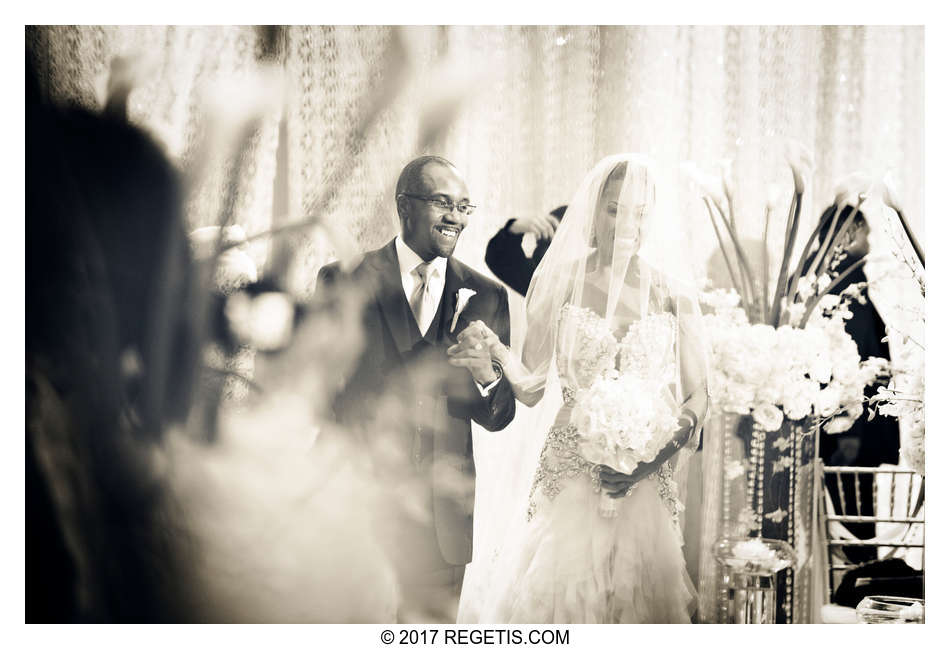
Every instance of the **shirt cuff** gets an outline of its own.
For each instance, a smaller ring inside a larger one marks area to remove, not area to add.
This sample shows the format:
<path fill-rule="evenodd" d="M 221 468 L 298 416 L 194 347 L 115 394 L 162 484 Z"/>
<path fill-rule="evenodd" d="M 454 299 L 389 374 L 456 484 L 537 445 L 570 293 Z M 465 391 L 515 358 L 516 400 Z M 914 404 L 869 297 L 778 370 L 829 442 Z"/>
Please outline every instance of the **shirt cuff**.
<path fill-rule="evenodd" d="M 476 381 L 475 382 L 477 388 L 482 397 L 487 397 L 490 393 L 494 387 L 496 387 L 501 380 L 501 376 L 489 384 L 484 387 Z"/>

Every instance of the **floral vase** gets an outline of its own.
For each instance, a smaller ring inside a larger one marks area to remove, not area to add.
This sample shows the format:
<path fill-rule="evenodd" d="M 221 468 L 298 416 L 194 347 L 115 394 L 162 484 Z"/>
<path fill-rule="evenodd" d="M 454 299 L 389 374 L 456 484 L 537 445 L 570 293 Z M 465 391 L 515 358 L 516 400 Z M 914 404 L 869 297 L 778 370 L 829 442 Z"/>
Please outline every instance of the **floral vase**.
<path fill-rule="evenodd" d="M 714 411 L 704 428 L 703 469 L 704 504 L 700 560 L 699 613 L 702 621 L 720 624 L 736 618 L 729 611 L 735 604 L 730 594 L 736 587 L 757 588 L 763 593 L 774 588 L 775 623 L 809 623 L 811 606 L 811 541 L 817 507 L 816 432 L 809 419 L 794 421 L 785 419 L 777 430 L 767 432 L 749 416 Z M 792 552 L 791 561 L 775 572 L 747 577 L 723 564 L 719 556 L 721 543 L 750 538 L 786 543 Z"/>
<path fill-rule="evenodd" d="M 780 540 L 755 537 L 722 538 L 715 546 L 715 555 L 722 569 L 726 595 L 722 622 L 734 624 L 773 624 L 776 620 L 777 594 L 776 575 L 793 564 L 795 552 L 789 544 Z"/>

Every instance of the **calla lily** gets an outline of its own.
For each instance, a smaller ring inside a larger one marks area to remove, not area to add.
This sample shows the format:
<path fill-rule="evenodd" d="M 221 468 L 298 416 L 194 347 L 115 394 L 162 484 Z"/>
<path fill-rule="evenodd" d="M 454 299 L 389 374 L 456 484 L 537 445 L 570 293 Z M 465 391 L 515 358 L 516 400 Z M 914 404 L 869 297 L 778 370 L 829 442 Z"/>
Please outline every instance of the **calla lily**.
<path fill-rule="evenodd" d="M 689 161 L 682 164 L 681 167 L 687 175 L 700 189 L 702 195 L 710 198 L 720 210 L 724 213 L 723 207 L 726 201 L 723 179 L 718 176 L 704 172 L 695 162 Z"/>
<path fill-rule="evenodd" d="M 872 185 L 872 178 L 864 172 L 858 171 L 849 174 L 840 179 L 835 186 L 835 204 L 840 205 L 849 204 L 854 204 L 867 198 L 870 193 Z"/>
<path fill-rule="evenodd" d="M 925 259 L 923 249 L 910 226 L 907 222 L 902 206 L 894 186 L 892 173 L 889 170 L 882 180 L 882 202 L 895 211 L 900 221 L 901 225 L 922 265 L 925 267 Z M 923 289 L 923 277 L 918 277 Z"/>
<path fill-rule="evenodd" d="M 806 178 L 810 177 L 814 166 L 812 153 L 802 144 L 795 140 L 790 139 L 786 141 L 785 152 L 786 159 L 790 167 L 793 175 L 796 193 L 800 194 L 804 192 Z"/>
<path fill-rule="evenodd" d="M 766 207 L 769 212 L 773 212 L 777 209 L 781 195 L 781 187 L 778 183 L 768 183 L 766 195 Z"/>
<path fill-rule="evenodd" d="M 903 211 L 898 193 L 896 191 L 892 172 L 888 171 L 883 178 L 881 182 L 882 188 L 882 200 L 884 204 L 897 212 L 903 213 Z"/>

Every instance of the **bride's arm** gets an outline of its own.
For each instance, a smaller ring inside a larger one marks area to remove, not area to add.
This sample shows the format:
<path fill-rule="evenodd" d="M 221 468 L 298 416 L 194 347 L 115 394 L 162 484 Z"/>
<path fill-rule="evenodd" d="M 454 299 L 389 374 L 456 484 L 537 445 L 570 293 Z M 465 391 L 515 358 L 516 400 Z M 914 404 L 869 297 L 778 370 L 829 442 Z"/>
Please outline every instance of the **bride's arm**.
<path fill-rule="evenodd" d="M 545 390 L 545 379 L 538 379 L 530 374 L 518 358 L 508 348 L 498 341 L 490 346 L 493 359 L 498 361 L 505 376 L 511 385 L 516 399 L 529 407 L 533 407 L 543 398 Z"/>
<path fill-rule="evenodd" d="M 700 338 L 690 325 L 690 316 L 683 313 L 683 309 L 679 309 L 677 350 L 679 357 L 680 383 L 684 397 L 679 420 L 680 427 L 674 434 L 670 443 L 660 451 L 654 464 L 657 469 L 681 449 L 696 441 L 700 422 L 704 421 L 708 405 L 708 396 L 705 358 L 701 348 L 702 342 Z"/>
<path fill-rule="evenodd" d="M 472 344 L 479 343 L 486 345 L 490 352 L 493 362 L 499 366 L 512 388 L 515 398 L 530 407 L 535 405 L 544 397 L 545 377 L 539 378 L 531 373 L 489 327 L 479 320 L 472 323 L 459 336 L 459 340 L 470 340 Z"/>

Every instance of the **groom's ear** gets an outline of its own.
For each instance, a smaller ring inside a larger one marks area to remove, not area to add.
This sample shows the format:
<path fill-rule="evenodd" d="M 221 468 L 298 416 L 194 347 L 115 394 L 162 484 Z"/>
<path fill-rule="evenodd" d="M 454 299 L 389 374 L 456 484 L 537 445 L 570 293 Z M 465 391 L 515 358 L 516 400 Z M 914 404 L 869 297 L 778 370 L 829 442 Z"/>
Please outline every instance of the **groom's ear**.
<path fill-rule="evenodd" d="M 401 226 L 403 225 L 409 212 L 409 199 L 403 195 L 398 195 L 396 198 L 397 215 Z"/>

